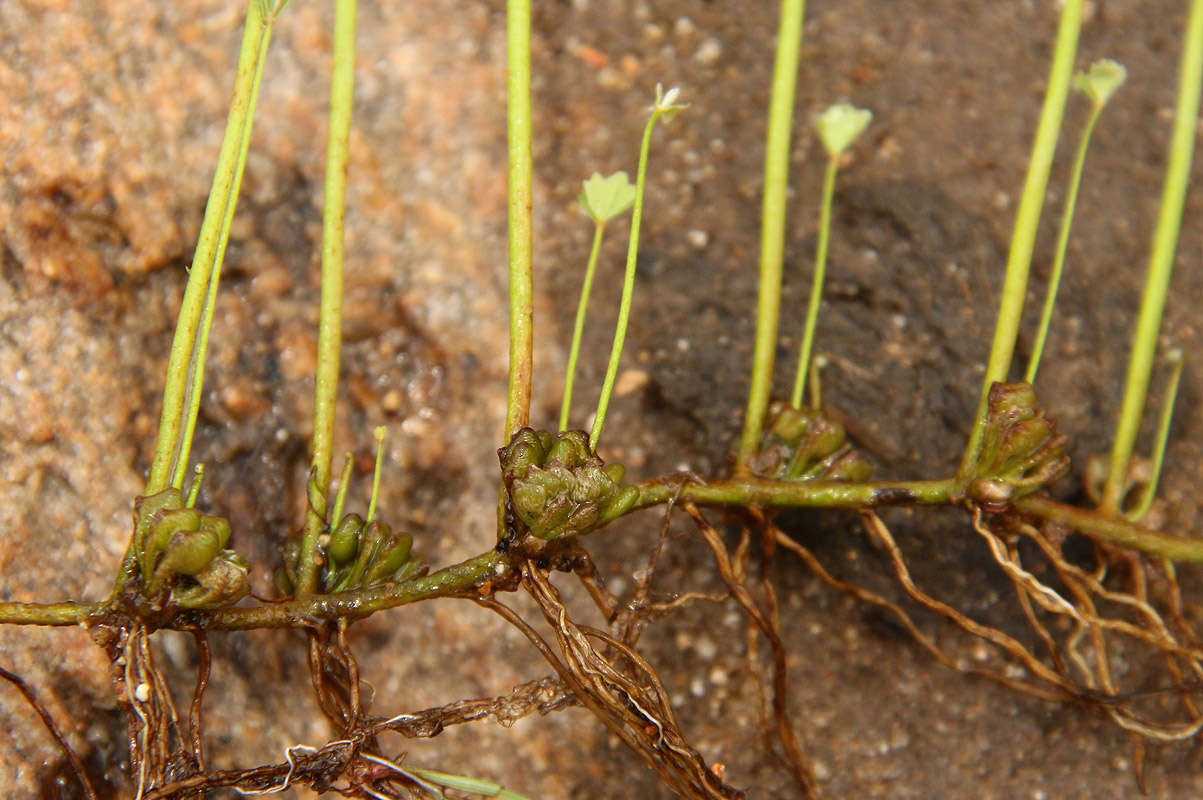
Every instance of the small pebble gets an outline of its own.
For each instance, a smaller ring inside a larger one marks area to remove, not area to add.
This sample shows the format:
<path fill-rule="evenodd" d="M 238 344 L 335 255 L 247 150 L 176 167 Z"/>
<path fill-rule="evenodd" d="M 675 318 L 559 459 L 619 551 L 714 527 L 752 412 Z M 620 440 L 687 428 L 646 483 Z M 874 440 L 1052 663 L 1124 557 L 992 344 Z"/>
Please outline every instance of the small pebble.
<path fill-rule="evenodd" d="M 618 378 L 615 385 L 615 394 L 620 397 L 629 395 L 641 390 L 647 386 L 650 381 L 650 376 L 646 371 L 639 369 L 628 369 L 621 373 Z"/>
<path fill-rule="evenodd" d="M 702 41 L 693 56 L 694 60 L 705 66 L 710 66 L 717 62 L 722 56 L 722 44 L 715 38 L 711 37 Z"/>
<path fill-rule="evenodd" d="M 598 86 L 603 89 L 608 90 L 618 90 L 624 88 L 626 83 L 619 71 L 608 65 L 597 72 L 597 78 Z"/>
<path fill-rule="evenodd" d="M 383 410 L 389 413 L 395 413 L 401 409 L 403 399 L 401 392 L 396 389 L 390 389 L 381 399 L 381 406 Z"/>

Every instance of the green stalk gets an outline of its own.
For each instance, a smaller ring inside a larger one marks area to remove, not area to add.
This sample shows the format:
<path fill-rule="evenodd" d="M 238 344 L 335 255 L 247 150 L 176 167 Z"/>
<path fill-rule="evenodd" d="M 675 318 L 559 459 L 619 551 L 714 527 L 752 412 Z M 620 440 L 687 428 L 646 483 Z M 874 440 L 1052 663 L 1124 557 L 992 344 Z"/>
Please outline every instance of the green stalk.
<path fill-rule="evenodd" d="M 509 180 L 508 184 L 509 242 L 509 368 L 507 406 L 504 441 L 508 442 L 516 431 L 529 423 L 533 353 L 532 208 L 533 163 L 532 156 L 531 69 L 531 0 L 507 0 L 507 103 Z"/>
<path fill-rule="evenodd" d="M 565 379 L 559 422 L 559 431 L 567 430 L 576 368 L 591 289 L 604 232 L 605 222 L 600 220 L 595 224 L 595 232 L 577 310 Z"/>
<path fill-rule="evenodd" d="M 370 589 L 253 606 L 194 612 L 173 624 L 195 624 L 207 630 L 243 630 L 255 628 L 310 627 L 318 620 L 363 616 L 373 612 L 440 597 L 474 597 L 481 586 L 490 585 L 514 568 L 510 559 L 522 556 L 490 551 L 427 575 Z M 639 507 L 690 500 L 703 505 L 787 505 L 798 507 L 868 508 L 875 503 L 854 504 L 848 499 L 864 493 L 860 484 L 785 483 L 755 480 L 682 485 L 678 479 L 642 484 Z M 1015 509 L 1022 515 L 1050 521 L 1120 545 L 1180 562 L 1203 563 L 1203 541 L 1170 536 L 1100 512 L 1058 503 L 1038 493 L 1015 499 Z M 956 480 L 877 484 L 878 497 L 893 503 L 901 503 L 899 491 L 913 491 L 915 503 L 946 503 L 951 499 Z M 29 616 L 41 609 L 27 609 L 21 614 L 10 613 L 12 604 L 0 604 L 0 623 L 11 621 L 33 623 Z M 58 621 L 39 624 L 66 624 L 66 616 L 82 618 L 91 607 L 66 603 L 73 606 Z"/>
<path fill-rule="evenodd" d="M 1129 548 L 1175 561 L 1203 564 L 1203 541 L 1172 536 L 1139 526 L 1121 517 L 1116 517 L 1105 511 L 1095 511 L 1058 503 L 1041 494 L 1033 494 L 1017 499 L 1014 504 L 1019 513 L 1048 521 Z"/>
<path fill-rule="evenodd" d="M 50 626 L 64 627 L 86 624 L 93 618 L 104 614 L 108 608 L 108 602 L 86 603 L 71 601 L 44 604 L 40 603 L 0 602 L 0 624 Z"/>
<path fill-rule="evenodd" d="M 197 612 L 185 619 L 209 630 L 312 626 L 315 620 L 357 616 L 438 597 L 472 597 L 480 587 L 491 584 L 510 571 L 521 554 L 490 551 L 427 575 L 371 589 L 268 604 Z M 640 508 L 672 502 L 692 501 L 704 505 L 821 507 L 857 509 L 892 504 L 947 504 L 955 495 L 957 481 L 882 482 L 876 485 L 781 482 L 754 480 L 682 485 L 676 478 L 641 484 Z M 1203 563 L 1203 541 L 1170 536 L 1100 512 L 1062 504 L 1038 493 L 1015 499 L 1014 508 L 1022 515 L 1052 522 L 1130 548 L 1178 562 Z M 0 622 L 6 621 L 6 604 L 0 604 Z M 914 499 L 903 499 L 903 492 L 909 492 Z"/>
<path fill-rule="evenodd" d="M 666 480 L 639 484 L 640 495 L 635 507 L 644 508 L 679 499 L 688 499 L 702 504 L 771 507 L 797 507 L 859 510 L 891 505 L 941 505 L 951 503 L 957 492 L 956 481 L 950 480 L 858 482 L 777 480 L 758 478 L 733 478 L 728 480 L 681 486 L 680 481 Z"/>
<path fill-rule="evenodd" d="M 186 507 L 195 507 L 203 481 L 205 468 L 203 463 L 198 463 L 194 469 L 194 477 L 188 491 L 185 503 Z"/>
<path fill-rule="evenodd" d="M 297 595 L 303 596 L 316 591 L 319 562 L 318 539 L 326 525 L 327 503 L 333 447 L 333 436 L 340 361 L 344 247 L 344 228 L 348 150 L 353 98 L 356 12 L 356 0 L 336 0 L 335 13 L 328 141 L 323 206 L 322 269 L 321 303 L 318 340 L 311 470 L 307 492 L 309 498 L 297 570 Z"/>
<path fill-rule="evenodd" d="M 508 164 L 509 363 L 504 442 L 508 443 L 519 429 L 529 424 L 533 359 L 533 287 L 532 192 L 533 180 L 531 84 L 531 0 L 507 0 L 507 130 Z M 497 535 L 500 540 L 506 535 L 505 516 L 506 488 L 500 484 L 497 513 Z"/>
<path fill-rule="evenodd" d="M 827 357 L 821 354 L 812 359 L 809 371 L 809 387 L 811 408 L 818 409 L 822 409 L 821 378 L 821 371 L 829 363 Z"/>
<path fill-rule="evenodd" d="M 736 469 L 744 472 L 748 461 L 759 448 L 762 429 L 771 393 L 775 353 L 777 342 L 785 235 L 786 198 L 788 185 L 789 153 L 805 4 L 804 0 L 782 0 L 768 120 L 764 172 L 757 319 L 752 371 Z"/>
<path fill-rule="evenodd" d="M 383 447 L 387 429 L 383 426 L 379 426 L 374 429 L 374 435 L 377 441 L 377 447 L 369 505 L 365 522 L 370 523 L 375 519 L 382 471 Z"/>
<path fill-rule="evenodd" d="M 201 320 L 194 344 L 189 369 L 185 404 L 186 408 L 183 434 L 179 437 L 172 470 L 171 487 L 182 488 L 184 476 L 187 470 L 203 387 L 204 369 L 208 340 L 216 305 L 225 245 L 223 241 L 222 251 L 210 274 Z M 232 214 L 224 226 L 227 233 L 232 219 Z"/>
<path fill-rule="evenodd" d="M 353 467 L 353 455 L 350 451 L 344 455 L 344 463 L 334 505 L 330 515 L 330 525 L 336 525 L 342 518 Z"/>
<path fill-rule="evenodd" d="M 377 611 L 440 597 L 471 597 L 513 571 L 523 552 L 493 550 L 425 575 L 365 590 L 311 596 L 282 602 L 193 612 L 175 618 L 164 627 L 198 626 L 207 630 L 244 630 L 258 628 L 311 628 L 317 621 L 361 617 Z M 817 508 L 858 510 L 891 505 L 948 505 L 960 502 L 959 480 L 891 481 L 864 483 L 775 481 L 756 478 L 684 484 L 676 476 L 639 484 L 640 498 L 631 510 L 687 500 L 706 505 Z M 1136 550 L 1180 562 L 1203 563 L 1203 541 L 1170 536 L 1104 512 L 1064 505 L 1037 493 L 1013 500 L 1016 513 L 1049 522 Z M 58 626 L 103 624 L 112 611 L 108 603 L 65 602 L 48 604 L 0 603 L 0 623 Z"/>
<path fill-rule="evenodd" d="M 1163 465 L 1177 396 L 1184 364 L 1184 358 L 1181 350 L 1175 347 L 1168 355 L 1168 359 L 1171 363 L 1171 374 L 1164 398 L 1155 441 L 1151 456 L 1151 474 L 1147 485 L 1136 507 L 1124 513 L 1132 522 L 1138 522 L 1144 518 L 1151 506 L 1155 495 Z"/>
<path fill-rule="evenodd" d="M 1056 245 L 1055 257 L 1050 275 L 1040 322 L 1037 329 L 1037 334 L 1024 379 L 1027 383 L 1034 383 L 1049 329 L 1065 261 L 1069 236 L 1075 212 L 1085 160 L 1093 130 L 1103 108 L 1102 104 L 1094 103 L 1087 122 L 1081 136 L 1073 165 Z"/>
<path fill-rule="evenodd" d="M 674 113 L 670 98 L 675 97 L 676 90 L 669 90 L 667 104 L 661 105 L 660 87 L 657 85 L 657 97 L 644 131 L 641 143 L 636 182 L 636 192 L 632 214 L 623 287 L 617 323 L 609 360 L 590 435 L 590 448 L 596 449 L 610 401 L 625 340 L 632 301 L 646 178 L 646 172 L 652 132 L 658 119 L 666 113 Z"/>
<path fill-rule="evenodd" d="M 820 218 L 814 272 L 806 321 L 791 401 L 792 407 L 799 410 L 802 406 L 802 399 L 807 377 L 809 373 L 809 365 L 825 276 L 830 224 L 835 181 L 838 170 L 838 154 L 831 154 L 825 172 L 821 201 Z"/>
<path fill-rule="evenodd" d="M 146 496 L 161 491 L 186 467 L 199 399 L 208 322 L 198 340 L 198 329 L 203 317 L 211 321 L 212 311 L 204 312 L 207 297 L 214 297 L 244 169 L 263 66 L 273 24 L 280 9 L 273 9 L 263 0 L 252 0 L 249 4 L 226 128 L 217 165 L 173 338 L 165 382 L 162 411 L 152 464 L 145 489 Z M 181 426 L 187 430 L 181 437 Z"/>
<path fill-rule="evenodd" d="M 1192 0 L 1181 59 L 1178 98 L 1171 145 L 1158 220 L 1154 236 L 1140 312 L 1132 343 L 1124 397 L 1113 443 L 1107 480 L 1104 488 L 1101 509 L 1118 512 L 1124 478 L 1132 452 L 1145 402 L 1165 299 L 1168 288 L 1191 168 L 1203 72 L 1203 0 Z"/>
<path fill-rule="evenodd" d="M 993 383 L 1006 380 L 1009 373 L 1024 302 L 1034 244 L 1064 109 L 1069 90 L 1081 23 L 1083 0 L 1066 0 L 1062 9 L 1048 84 L 1011 240 L 1005 279 L 990 355 L 985 374 L 978 409 L 958 475 L 963 478 L 969 475 L 978 456 L 984 432 L 989 389 Z"/>
<path fill-rule="evenodd" d="M 486 552 L 462 562 L 425 575 L 364 590 L 318 595 L 281 602 L 242 607 L 231 607 L 210 611 L 195 612 L 180 619 L 182 625 L 187 619 L 207 629 L 238 630 L 291 627 L 312 628 L 316 621 L 361 618 L 378 611 L 441 597 L 461 596 L 507 573 L 506 555 L 491 549 Z M 0 603 L 0 623 L 4 622 L 4 606 Z"/>

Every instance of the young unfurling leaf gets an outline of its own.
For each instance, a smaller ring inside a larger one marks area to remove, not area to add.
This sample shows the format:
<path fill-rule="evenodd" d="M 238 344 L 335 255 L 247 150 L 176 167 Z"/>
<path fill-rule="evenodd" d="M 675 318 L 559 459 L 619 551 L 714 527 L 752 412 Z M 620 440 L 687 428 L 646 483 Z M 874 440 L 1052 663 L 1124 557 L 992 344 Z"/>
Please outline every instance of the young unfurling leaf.
<path fill-rule="evenodd" d="M 872 119 L 872 112 L 864 109 L 859 109 L 847 103 L 839 103 L 830 107 L 819 116 L 815 123 L 818 134 L 829 155 L 833 157 L 839 156 L 855 139 L 861 135 Z"/>
<path fill-rule="evenodd" d="M 1074 77 L 1073 81 L 1074 87 L 1080 91 L 1097 107 L 1105 105 L 1113 94 L 1121 87 L 1126 80 L 1127 74 L 1126 69 L 1122 64 L 1110 59 L 1101 59 L 1093 63 L 1088 72 L 1079 71 Z"/>

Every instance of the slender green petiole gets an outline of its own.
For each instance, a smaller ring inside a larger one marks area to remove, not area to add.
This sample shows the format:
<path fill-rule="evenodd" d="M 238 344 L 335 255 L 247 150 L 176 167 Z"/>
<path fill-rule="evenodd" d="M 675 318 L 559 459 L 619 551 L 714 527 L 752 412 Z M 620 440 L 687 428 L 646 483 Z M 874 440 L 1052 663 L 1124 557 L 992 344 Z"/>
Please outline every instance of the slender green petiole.
<path fill-rule="evenodd" d="M 531 0 L 507 0 L 507 81 L 509 266 L 509 372 L 504 441 L 508 442 L 515 432 L 529 423 L 533 353 L 532 207 L 533 162 L 532 158 L 531 83 Z"/>
<path fill-rule="evenodd" d="M 170 483 L 174 487 L 182 489 L 184 477 L 186 473 L 202 395 L 205 361 L 208 341 L 217 300 L 222 262 L 220 257 L 211 270 L 200 324 L 198 328 L 188 375 L 188 386 L 186 395 L 183 431 L 179 439 Z"/>
<path fill-rule="evenodd" d="M 1179 87 L 1173 132 L 1158 220 L 1156 225 L 1140 312 L 1133 338 L 1123 401 L 1111 452 L 1108 477 L 1104 487 L 1101 508 L 1113 512 L 1118 511 L 1125 477 L 1142 415 L 1180 228 L 1184 203 L 1191 170 L 1203 74 L 1203 0 L 1192 0 L 1186 30 L 1180 68 Z"/>
<path fill-rule="evenodd" d="M 984 433 L 989 391 L 993 383 L 1006 381 L 1009 373 L 1025 297 L 1035 239 L 1069 88 L 1081 25 L 1083 0 L 1065 0 L 1061 13 L 1048 84 L 1012 235 L 1002 295 L 990 354 L 981 391 L 978 409 L 958 474 L 963 480 L 970 474 L 979 454 Z"/>
<path fill-rule="evenodd" d="M 1124 68 L 1112 61 L 1100 61 L 1093 64 L 1089 74 L 1079 74 L 1074 81 L 1088 96 L 1091 101 L 1091 110 L 1080 139 L 1071 173 L 1057 241 L 1054 260 L 1046 292 L 1046 296 L 1033 348 L 1024 379 L 1027 383 L 1034 383 L 1049 329 L 1065 261 L 1069 236 L 1073 220 L 1087 152 L 1094 127 L 1107 102 L 1126 76 Z"/>
<path fill-rule="evenodd" d="M 373 477 L 372 487 L 367 515 L 365 522 L 374 521 L 376 509 L 382 470 L 383 452 L 383 446 L 387 431 L 384 426 L 377 426 L 374 430 L 374 436 L 377 441 L 377 449 Z"/>
<path fill-rule="evenodd" d="M 1147 514 L 1155 496 L 1163 463 L 1185 358 L 1181 349 L 1175 347 L 1166 356 L 1171 365 L 1171 373 L 1164 398 L 1155 441 L 1151 455 L 1151 466 L 1149 479 L 1137 505 L 1124 513 L 1132 522 L 1139 522 Z"/>
<path fill-rule="evenodd" d="M 249 4 L 226 128 L 217 165 L 173 338 L 165 383 L 162 412 L 153 459 L 145 490 L 146 495 L 157 493 L 168 486 L 176 474 L 182 475 L 177 465 L 187 465 L 191 431 L 200 394 L 199 378 L 203 373 L 203 338 L 198 352 L 198 328 L 201 324 L 207 297 L 214 293 L 242 178 L 263 66 L 273 24 L 281 7 L 272 8 L 261 0 L 252 0 Z M 181 437 L 182 426 L 190 432 Z"/>
<path fill-rule="evenodd" d="M 828 364 L 828 358 L 820 353 L 812 359 L 809 374 L 809 382 L 810 404 L 811 408 L 818 409 L 822 408 L 821 383 L 821 372 Z"/>
<path fill-rule="evenodd" d="M 346 452 L 344 458 L 344 464 L 340 477 L 340 481 L 330 519 L 330 526 L 336 525 L 341 520 L 351 477 L 354 458 L 352 452 Z"/>
<path fill-rule="evenodd" d="M 636 198 L 636 187 L 630 183 L 626 173 L 621 171 L 606 178 L 595 172 L 583 185 L 583 190 L 578 198 L 583 210 L 595 224 L 595 233 L 578 306 L 568 364 L 559 425 L 560 430 L 567 430 L 577 360 L 597 261 L 603 239 L 605 225 L 608 221 L 630 209 Z"/>
<path fill-rule="evenodd" d="M 825 275 L 835 182 L 841 156 L 857 137 L 861 135 L 872 119 L 872 113 L 842 102 L 828 108 L 816 120 L 815 127 L 828 156 L 821 199 L 819 228 L 814 271 L 808 310 L 791 401 L 793 408 L 801 408 L 804 388 L 810 372 L 810 361 Z"/>
<path fill-rule="evenodd" d="M 627 330 L 633 293 L 647 166 L 651 135 L 656 122 L 662 117 L 667 122 L 686 106 L 674 104 L 679 90 L 674 87 L 664 94 L 659 83 L 656 88 L 656 97 L 642 137 L 636 182 L 636 191 L 633 208 L 624 281 L 617 324 L 606 374 L 597 407 L 590 436 L 590 447 L 595 449 L 603 426 L 617 373 Z"/>
<path fill-rule="evenodd" d="M 558 426 L 561 431 L 567 430 L 569 418 L 576 367 L 595 269 L 603 238 L 605 222 L 600 221 L 595 224 L 594 236 L 577 310 L 565 378 L 563 395 Z"/>
<path fill-rule="evenodd" d="M 805 383 L 808 375 L 810 358 L 821 300 L 825 274 L 832 205 L 836 175 L 838 170 L 838 156 L 830 156 L 826 167 L 821 200 L 819 229 L 816 249 L 815 264 L 808 309 L 791 400 L 792 407 L 801 408 Z"/>
<path fill-rule="evenodd" d="M 185 505 L 190 508 L 195 507 L 204 478 L 205 468 L 203 463 L 198 463 L 194 469 L 194 477 L 189 489 L 186 500 Z"/>
<path fill-rule="evenodd" d="M 738 472 L 745 472 L 748 461 L 759 447 L 764 418 L 769 404 L 777 343 L 784 253 L 786 202 L 788 184 L 789 154 L 805 4 L 804 0 L 782 0 L 767 125 L 762 208 L 757 318 L 753 360 L 744 423 L 736 466 Z"/>
<path fill-rule="evenodd" d="M 327 156 L 323 205 L 322 280 L 319 326 L 310 484 L 307 488 L 309 498 L 297 569 L 297 595 L 302 596 L 316 591 L 318 564 L 318 539 L 325 528 L 332 456 L 335 409 L 337 396 L 341 341 L 341 318 L 343 283 L 344 227 L 348 149 L 352 111 L 355 49 L 356 0 L 336 0 Z"/>
<path fill-rule="evenodd" d="M 506 412 L 503 441 L 508 442 L 518 430 L 528 424 L 533 364 L 533 273 L 532 194 L 533 178 L 531 84 L 531 0 L 507 0 L 507 121 L 508 179 L 509 358 Z M 500 484 L 497 509 L 497 538 L 505 537 L 505 487 Z"/>

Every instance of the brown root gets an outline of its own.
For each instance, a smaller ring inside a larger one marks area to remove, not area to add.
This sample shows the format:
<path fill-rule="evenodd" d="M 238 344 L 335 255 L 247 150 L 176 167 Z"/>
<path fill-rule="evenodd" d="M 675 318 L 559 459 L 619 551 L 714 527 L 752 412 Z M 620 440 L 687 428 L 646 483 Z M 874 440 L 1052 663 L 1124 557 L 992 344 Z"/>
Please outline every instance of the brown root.
<path fill-rule="evenodd" d="M 38 699 L 31 687 L 18 675 L 0 667 L 0 678 L 14 686 L 38 716 L 46 729 L 55 741 L 79 782 L 84 794 L 88 800 L 97 800 L 97 796 L 81 759 L 69 744 L 47 709 Z"/>
<path fill-rule="evenodd" d="M 685 502 L 682 506 L 693 519 L 714 555 L 720 575 L 729 592 L 769 644 L 772 661 L 772 712 L 777 738 L 781 744 L 785 759 L 805 798 L 816 798 L 820 796 L 817 780 L 809 765 L 789 717 L 787 654 L 780 635 L 780 622 L 775 592 L 770 581 L 769 569 L 775 545 L 775 539 L 766 534 L 763 540 L 760 587 L 764 596 L 763 607 L 756 602 L 744 581 L 741 552 L 746 550 L 748 538 L 745 530 L 737 550 L 737 557 L 733 560 L 719 534 L 692 502 Z M 749 653 L 752 658 L 753 639 L 749 637 Z"/>
<path fill-rule="evenodd" d="M 543 571 L 530 561 L 523 566 L 523 585 L 537 603 L 554 635 L 555 649 L 534 628 L 511 609 L 493 599 L 476 601 L 520 630 L 552 666 L 564 686 L 616 736 L 643 759 L 675 793 L 684 798 L 742 798 L 742 793 L 722 782 L 685 738 L 671 709 L 668 693 L 651 665 L 617 635 L 571 621 L 559 593 Z"/>

